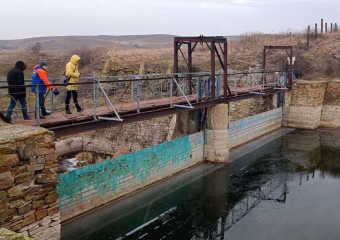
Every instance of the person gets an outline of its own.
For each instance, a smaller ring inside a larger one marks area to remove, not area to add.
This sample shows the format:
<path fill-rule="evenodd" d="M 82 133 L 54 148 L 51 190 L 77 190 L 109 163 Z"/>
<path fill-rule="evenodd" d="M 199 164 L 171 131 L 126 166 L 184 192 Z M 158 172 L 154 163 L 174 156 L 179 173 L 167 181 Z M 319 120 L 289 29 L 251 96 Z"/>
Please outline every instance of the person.
<path fill-rule="evenodd" d="M 32 85 L 38 85 L 36 84 L 42 85 L 38 87 L 39 99 L 39 108 L 41 111 L 40 119 L 44 119 L 46 115 L 51 114 L 46 111 L 45 104 L 45 97 L 46 89 L 48 88 L 54 92 L 57 90 L 54 87 L 49 84 L 51 84 L 48 79 L 47 74 L 48 65 L 45 61 L 41 61 L 40 64 L 35 66 L 33 71 L 32 80 Z M 36 89 L 35 88 L 37 87 L 31 87 L 31 92 L 35 93 Z M 45 86 L 48 85 L 50 86 Z M 39 111 L 40 114 L 40 110 Z"/>
<path fill-rule="evenodd" d="M 69 77 L 70 77 L 69 83 L 78 83 L 79 81 L 79 77 L 83 77 L 82 76 L 78 69 L 78 64 L 81 59 L 78 55 L 73 55 L 70 60 L 71 61 L 66 64 L 65 71 L 65 75 Z M 66 93 L 65 106 L 66 114 L 73 114 L 70 110 L 70 104 L 71 94 L 73 97 L 73 101 L 77 109 L 77 112 L 80 112 L 84 110 L 79 106 L 78 99 L 78 94 L 77 89 L 78 91 L 78 85 L 67 85 L 66 90 L 67 88 Z"/>
<path fill-rule="evenodd" d="M 28 121 L 32 120 L 28 115 L 27 110 L 26 93 L 26 89 L 27 88 L 24 87 L 20 88 L 9 88 L 8 92 L 11 97 L 11 101 L 6 114 L 6 118 L 11 121 L 11 118 L 13 110 L 16 105 L 17 101 L 19 101 L 21 106 L 21 110 L 24 118 L 24 120 Z M 25 85 L 24 80 L 24 72 L 27 66 L 27 64 L 22 61 L 17 61 L 14 68 L 13 68 L 8 72 L 7 77 L 7 82 L 9 86 L 24 85 Z"/>

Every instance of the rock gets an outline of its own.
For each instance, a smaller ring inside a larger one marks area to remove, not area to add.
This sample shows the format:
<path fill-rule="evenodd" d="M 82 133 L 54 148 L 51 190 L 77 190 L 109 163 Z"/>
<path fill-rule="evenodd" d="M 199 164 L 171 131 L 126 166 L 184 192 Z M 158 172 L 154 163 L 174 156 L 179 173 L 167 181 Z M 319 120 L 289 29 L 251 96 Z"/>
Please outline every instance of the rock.
<path fill-rule="evenodd" d="M 26 171 L 26 167 L 24 166 L 18 166 L 20 167 L 15 167 L 13 168 L 12 173 L 13 175 L 17 175 Z"/>
<path fill-rule="evenodd" d="M 0 200 L 1 200 L 7 197 L 7 193 L 5 191 L 1 191 L 0 194 Z"/>
<path fill-rule="evenodd" d="M 30 186 L 29 193 L 34 193 L 40 190 L 40 188 L 41 190 L 43 186 L 41 185 L 35 185 L 31 187 Z"/>
<path fill-rule="evenodd" d="M 22 223 L 22 227 L 24 227 L 34 222 L 35 222 L 36 218 L 35 220 L 35 214 L 30 215 L 29 217 L 25 218 L 23 222 Z"/>
<path fill-rule="evenodd" d="M 36 150 L 36 155 L 42 156 L 40 155 L 54 154 L 55 152 L 55 145 L 54 143 L 52 144 L 44 144 L 39 146 Z"/>
<path fill-rule="evenodd" d="M 47 217 L 48 212 L 47 208 L 46 210 L 42 210 L 38 211 L 35 213 L 37 221 L 38 220 L 39 220 L 45 217 L 46 215 Z"/>
<path fill-rule="evenodd" d="M 34 172 L 25 172 L 23 173 L 22 173 L 18 175 L 15 176 L 15 183 L 21 183 L 26 181 L 34 177 Z"/>
<path fill-rule="evenodd" d="M 20 185 L 18 185 L 8 190 L 8 195 L 11 199 L 11 197 L 15 197 L 20 195 L 22 194 Z"/>
<path fill-rule="evenodd" d="M 45 198 L 45 204 L 50 204 L 58 200 L 58 194 L 57 193 L 53 193 L 55 194 L 50 195 Z"/>
<path fill-rule="evenodd" d="M 48 209 L 48 214 L 49 216 L 54 215 L 54 214 L 59 212 L 59 206 L 59 205 L 52 208 Z"/>
<path fill-rule="evenodd" d="M 28 159 L 35 156 L 34 149 L 34 144 L 31 142 L 27 142 L 23 147 L 19 148 L 19 154 L 21 159 Z"/>
<path fill-rule="evenodd" d="M 0 167 L 0 173 L 2 173 L 7 172 L 12 170 L 12 167 L 8 166 L 6 167 Z"/>
<path fill-rule="evenodd" d="M 21 214 L 25 214 L 31 211 L 32 207 L 32 205 L 30 204 L 28 205 L 18 209 L 18 212 L 21 216 Z"/>
<path fill-rule="evenodd" d="M 10 187 L 12 187 L 14 184 L 14 179 L 12 178 L 6 178 L 8 179 L 1 180 L 0 183 L 0 189 L 4 189 Z"/>
<path fill-rule="evenodd" d="M 44 166 L 46 165 L 42 164 L 37 164 L 35 165 L 26 165 L 26 167 L 27 171 L 32 172 L 44 169 Z"/>
<path fill-rule="evenodd" d="M 33 209 L 37 209 L 43 207 L 44 205 L 44 200 L 39 200 L 41 201 L 37 201 L 32 203 L 32 207 Z"/>
<path fill-rule="evenodd" d="M 12 166 L 16 165 L 19 161 L 19 157 L 18 154 L 9 154 L 7 155 L 3 155 L 1 156 L 0 154 L 0 167 L 7 166 Z"/>
<path fill-rule="evenodd" d="M 38 174 L 37 177 L 37 182 L 40 183 L 48 183 L 57 182 L 58 178 L 57 174 Z"/>
<path fill-rule="evenodd" d="M 12 173 L 11 175 L 11 171 L 6 172 L 0 173 L 0 180 L 1 180 L 11 177 Z"/>

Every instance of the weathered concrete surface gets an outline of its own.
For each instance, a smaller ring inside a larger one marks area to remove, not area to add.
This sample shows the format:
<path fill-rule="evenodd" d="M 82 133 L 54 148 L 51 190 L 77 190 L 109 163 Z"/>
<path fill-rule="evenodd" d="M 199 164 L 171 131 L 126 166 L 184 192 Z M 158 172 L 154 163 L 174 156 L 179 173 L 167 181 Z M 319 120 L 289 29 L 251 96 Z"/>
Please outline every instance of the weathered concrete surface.
<path fill-rule="evenodd" d="M 291 92 L 286 92 L 286 102 L 284 110 L 283 126 L 289 127 L 293 127 L 305 129 L 313 129 L 317 128 L 320 124 L 321 118 L 321 112 L 325 96 L 326 89 L 327 85 L 327 81 L 306 81 L 301 80 L 297 81 L 294 81 Z"/>
<path fill-rule="evenodd" d="M 57 165 L 55 153 L 54 135 L 51 131 L 38 127 L 31 127 L 5 124 L 0 126 L 0 226 L 33 238 L 37 240 L 58 240 L 60 236 L 60 218 L 58 196 L 56 193 L 57 179 L 57 175 L 55 172 Z"/>
<path fill-rule="evenodd" d="M 213 107 L 208 108 L 208 116 L 207 120 L 208 124 L 208 128 L 206 131 L 205 157 L 204 155 L 206 161 L 215 162 L 225 162 L 229 160 L 229 133 L 228 129 L 229 125 L 229 108 L 228 104 L 220 104 Z"/>
<path fill-rule="evenodd" d="M 65 220 L 125 195 L 162 179 L 170 176 L 184 169 L 203 161 L 204 133 L 202 132 L 135 152 L 119 157 L 84 167 L 70 172 L 64 173 L 59 175 L 59 184 L 57 192 L 59 193 L 61 215 L 61 219 Z"/>
<path fill-rule="evenodd" d="M 333 81 L 328 81 L 327 88 L 326 86 L 326 91 L 323 103 L 323 109 L 322 107 L 320 126 L 327 127 L 340 127 L 340 80 L 331 80 Z"/>
<path fill-rule="evenodd" d="M 197 111 L 189 111 L 187 112 L 179 113 L 173 115 L 170 123 L 169 132 L 167 137 L 167 141 L 175 140 L 176 139 L 193 134 L 196 132 L 196 115 Z"/>
<path fill-rule="evenodd" d="M 230 123 L 229 128 L 230 148 L 234 147 L 249 141 L 255 138 L 265 134 L 281 127 L 282 119 L 282 108 L 279 108 L 266 112 L 253 116 L 236 121 Z"/>

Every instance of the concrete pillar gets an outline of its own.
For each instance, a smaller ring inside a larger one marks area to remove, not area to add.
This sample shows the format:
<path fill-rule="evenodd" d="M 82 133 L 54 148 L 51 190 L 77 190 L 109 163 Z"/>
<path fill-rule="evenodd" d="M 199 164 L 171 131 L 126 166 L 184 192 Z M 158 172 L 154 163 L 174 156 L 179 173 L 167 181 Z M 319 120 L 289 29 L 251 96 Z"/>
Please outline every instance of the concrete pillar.
<path fill-rule="evenodd" d="M 227 162 L 229 159 L 229 123 L 228 104 L 219 104 L 219 105 L 209 108 L 208 113 L 207 122 L 208 120 L 208 129 L 206 130 L 205 145 L 205 150 L 204 155 L 206 161 L 215 162 Z"/>

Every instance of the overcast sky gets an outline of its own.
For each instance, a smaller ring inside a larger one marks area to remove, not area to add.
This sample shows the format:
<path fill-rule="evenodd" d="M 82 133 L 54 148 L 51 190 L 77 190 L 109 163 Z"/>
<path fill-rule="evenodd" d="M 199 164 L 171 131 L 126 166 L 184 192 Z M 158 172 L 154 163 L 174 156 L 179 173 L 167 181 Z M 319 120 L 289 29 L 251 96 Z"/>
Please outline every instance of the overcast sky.
<path fill-rule="evenodd" d="M 16 39 L 45 36 L 86 35 L 129 35 L 152 34 L 169 34 L 187 36 L 197 36 L 201 34 L 206 36 L 237 35 L 247 32 L 258 31 L 269 33 L 285 31 L 290 28 L 299 30 L 310 25 L 314 26 L 322 17 L 327 23 L 336 22 L 339 18 L 340 0 L 213 0 L 209 1 L 197 0 L 62 0 L 0 0 L 1 5 L 0 12 L 0 39 Z"/>

